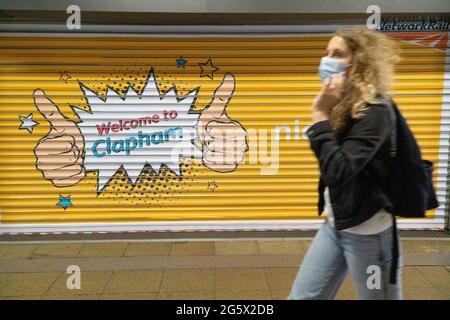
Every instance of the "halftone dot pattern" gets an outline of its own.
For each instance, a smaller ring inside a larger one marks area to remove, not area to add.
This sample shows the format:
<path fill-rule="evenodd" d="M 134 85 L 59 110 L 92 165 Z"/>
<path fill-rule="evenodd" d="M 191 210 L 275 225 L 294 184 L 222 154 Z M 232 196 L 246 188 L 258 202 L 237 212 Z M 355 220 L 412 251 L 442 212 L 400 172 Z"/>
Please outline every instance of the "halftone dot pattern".
<path fill-rule="evenodd" d="M 177 197 L 182 193 L 188 192 L 191 190 L 198 172 L 203 167 L 201 164 L 183 163 L 182 168 L 183 176 L 178 176 L 166 167 L 162 167 L 159 174 L 148 165 L 142 171 L 140 176 L 134 185 L 123 170 L 119 170 L 116 174 L 105 187 L 99 195 L 99 197 L 110 198 L 114 203 L 125 204 L 136 204 L 159 205 L 163 205 L 172 203 L 173 197 Z M 188 158 L 186 162 L 190 162 Z"/>

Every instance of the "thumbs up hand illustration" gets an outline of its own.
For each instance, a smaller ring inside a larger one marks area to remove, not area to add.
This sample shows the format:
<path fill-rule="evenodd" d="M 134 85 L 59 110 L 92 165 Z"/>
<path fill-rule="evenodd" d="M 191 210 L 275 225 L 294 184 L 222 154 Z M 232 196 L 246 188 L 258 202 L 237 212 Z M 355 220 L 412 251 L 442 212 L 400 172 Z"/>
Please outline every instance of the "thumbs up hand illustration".
<path fill-rule="evenodd" d="M 197 130 L 203 154 L 203 164 L 211 170 L 219 172 L 229 172 L 235 170 L 239 164 L 244 161 L 245 153 L 248 149 L 248 145 L 246 139 L 246 132 L 242 125 L 238 122 L 229 118 L 226 112 L 226 108 L 231 98 L 235 88 L 235 77 L 230 73 L 226 73 L 221 84 L 215 91 L 214 96 L 211 102 L 202 112 L 199 118 Z"/>
<path fill-rule="evenodd" d="M 35 104 L 38 110 L 49 123 L 51 127 L 49 133 L 39 141 L 35 149 L 35 153 L 37 160 L 36 166 L 43 174 L 44 178 L 49 179 L 56 187 L 66 187 L 74 185 L 84 178 L 86 174 L 83 166 L 84 156 L 84 139 L 79 128 L 77 127 L 76 123 L 64 117 L 59 109 L 50 99 L 46 97 L 44 91 L 37 89 L 33 94 Z"/>

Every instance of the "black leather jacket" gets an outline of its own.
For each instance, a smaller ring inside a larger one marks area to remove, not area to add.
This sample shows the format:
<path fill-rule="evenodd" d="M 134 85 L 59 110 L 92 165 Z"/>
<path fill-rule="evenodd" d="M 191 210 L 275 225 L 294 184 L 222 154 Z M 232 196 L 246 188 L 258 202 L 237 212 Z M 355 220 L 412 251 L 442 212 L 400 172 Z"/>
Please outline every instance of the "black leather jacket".
<path fill-rule="evenodd" d="M 320 169 L 318 214 L 322 214 L 324 207 L 324 198 L 323 194 L 325 186 L 329 187 L 330 198 L 335 220 L 335 227 L 339 230 L 355 226 L 369 219 L 381 208 L 385 208 L 388 212 L 392 212 L 392 204 L 383 191 L 387 183 L 392 161 L 390 155 L 390 134 L 393 124 L 388 107 L 388 99 L 376 104 L 368 104 L 361 118 L 357 119 L 349 118 L 345 127 L 336 134 L 332 132 L 330 121 L 320 121 L 311 126 L 307 131 L 311 146 L 319 162 Z"/>

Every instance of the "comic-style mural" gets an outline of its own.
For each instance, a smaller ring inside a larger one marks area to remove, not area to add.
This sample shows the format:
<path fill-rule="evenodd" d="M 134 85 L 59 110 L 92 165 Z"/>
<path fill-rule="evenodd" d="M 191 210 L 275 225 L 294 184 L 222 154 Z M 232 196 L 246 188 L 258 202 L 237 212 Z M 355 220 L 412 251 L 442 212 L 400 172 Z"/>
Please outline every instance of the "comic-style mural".
<path fill-rule="evenodd" d="M 108 87 L 104 101 L 99 95 L 80 83 L 80 87 L 88 103 L 89 111 L 73 108 L 80 119 L 78 123 L 65 117 L 57 106 L 39 89 L 34 91 L 35 106 L 50 125 L 50 132 L 40 140 L 35 149 L 37 167 L 43 174 L 44 178 L 49 180 L 57 187 L 65 187 L 75 185 L 86 176 L 86 171 L 96 171 L 98 176 L 97 191 L 101 192 L 117 172 L 121 168 L 134 187 L 145 166 L 159 175 L 164 166 L 179 177 L 182 158 L 200 158 L 205 167 L 218 172 L 229 172 L 235 170 L 239 163 L 242 163 L 247 146 L 245 129 L 236 121 L 229 118 L 226 113 L 226 107 L 234 92 L 235 80 L 232 74 L 225 74 L 222 84 L 215 90 L 212 102 L 201 111 L 193 111 L 199 88 L 194 89 L 183 97 L 178 96 L 175 86 L 162 95 L 159 90 L 152 70 L 140 94 L 130 85 L 123 96 L 112 88 Z"/>
<path fill-rule="evenodd" d="M 310 106 L 321 85 L 316 70 L 330 35 L 303 35 L 305 36 L 156 38 L 106 37 L 82 38 L 8 37 L 1 39 L 0 94 L 0 196 L 1 224 L 112 223 L 166 221 L 316 220 L 318 166 L 302 131 L 310 124 Z M 403 59 L 396 71 L 395 98 L 419 140 L 425 158 L 432 160 L 437 168 L 435 178 L 439 197 L 445 203 L 448 150 L 448 133 L 443 115 L 448 105 L 443 99 L 448 33 L 391 33 L 401 46 Z M 429 212 L 430 219 L 444 213 L 438 209 Z"/>

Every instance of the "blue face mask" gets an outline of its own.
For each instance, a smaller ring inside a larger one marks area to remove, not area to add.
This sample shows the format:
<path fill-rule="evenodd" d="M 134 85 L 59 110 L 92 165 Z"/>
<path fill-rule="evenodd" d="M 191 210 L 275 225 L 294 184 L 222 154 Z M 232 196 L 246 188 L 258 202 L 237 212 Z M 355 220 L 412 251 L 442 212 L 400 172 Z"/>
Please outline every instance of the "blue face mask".
<path fill-rule="evenodd" d="M 321 60 L 319 67 L 319 71 L 318 72 L 321 80 L 323 83 L 325 79 L 333 75 L 341 73 L 345 73 L 347 65 L 346 63 L 339 59 L 332 58 L 328 57 L 322 57 Z"/>

